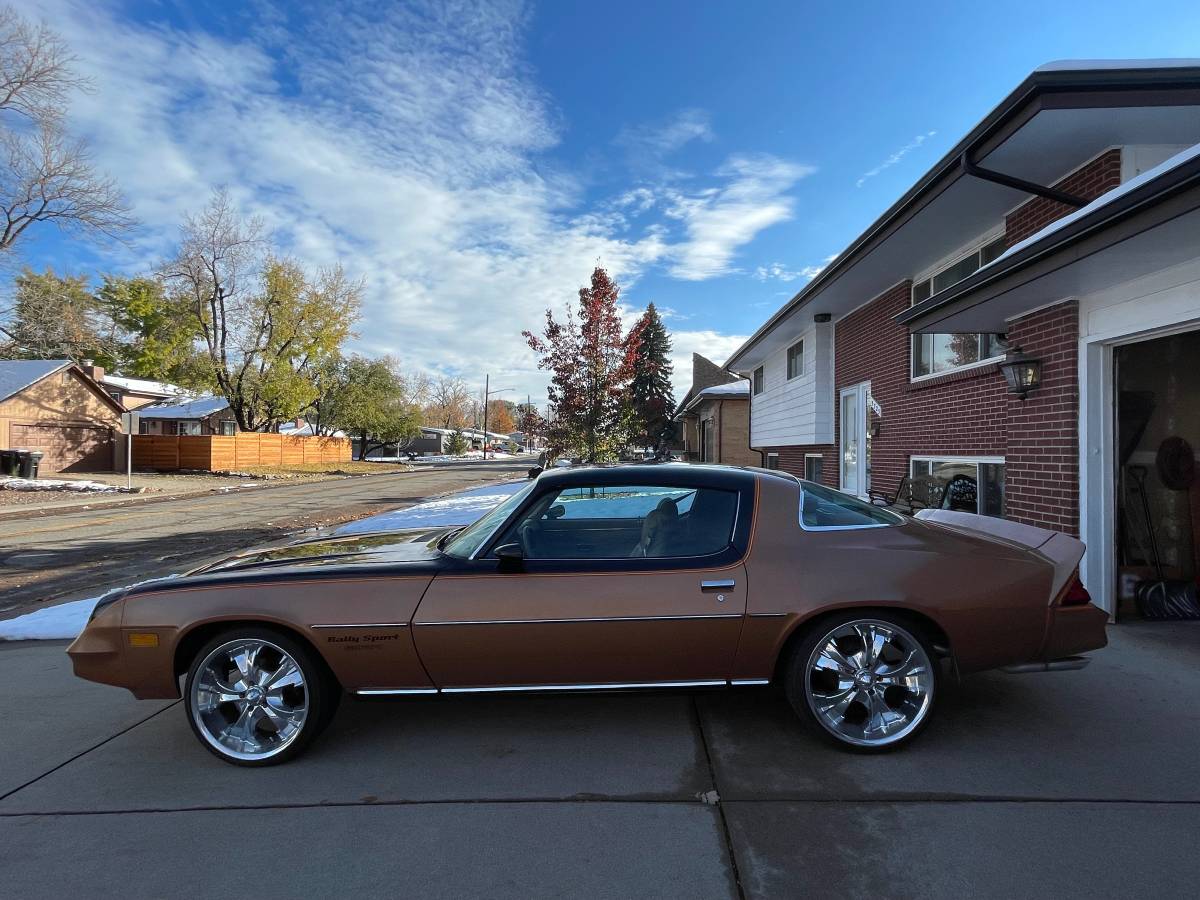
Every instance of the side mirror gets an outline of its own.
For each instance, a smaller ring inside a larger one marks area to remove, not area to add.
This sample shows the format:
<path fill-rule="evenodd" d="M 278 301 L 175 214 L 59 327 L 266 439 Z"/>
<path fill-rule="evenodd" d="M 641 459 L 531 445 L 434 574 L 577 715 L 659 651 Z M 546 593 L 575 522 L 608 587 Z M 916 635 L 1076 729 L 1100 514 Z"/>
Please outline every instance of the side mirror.
<path fill-rule="evenodd" d="M 513 542 L 497 546 L 493 552 L 500 564 L 500 569 L 510 571 L 522 569 L 524 556 L 521 544 Z"/>

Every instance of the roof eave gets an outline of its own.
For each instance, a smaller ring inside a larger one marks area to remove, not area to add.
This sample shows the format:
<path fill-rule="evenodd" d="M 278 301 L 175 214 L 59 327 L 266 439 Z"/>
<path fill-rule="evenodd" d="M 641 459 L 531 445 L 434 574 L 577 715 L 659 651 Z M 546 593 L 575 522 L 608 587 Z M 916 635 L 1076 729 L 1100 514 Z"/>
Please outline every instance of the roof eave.
<path fill-rule="evenodd" d="M 990 138 L 1042 92 L 1072 89 L 1095 90 L 1110 88 L 1186 87 L 1200 83 L 1200 66 L 1151 68 L 1035 70 L 1028 76 L 969 132 L 938 162 L 809 283 L 798 292 L 745 341 L 727 360 L 723 368 L 732 371 L 740 360 L 785 318 L 831 283 L 857 261 L 862 251 L 883 231 L 899 218 L 923 195 L 944 178 L 955 180 L 961 175 L 960 159 L 967 149 Z"/>

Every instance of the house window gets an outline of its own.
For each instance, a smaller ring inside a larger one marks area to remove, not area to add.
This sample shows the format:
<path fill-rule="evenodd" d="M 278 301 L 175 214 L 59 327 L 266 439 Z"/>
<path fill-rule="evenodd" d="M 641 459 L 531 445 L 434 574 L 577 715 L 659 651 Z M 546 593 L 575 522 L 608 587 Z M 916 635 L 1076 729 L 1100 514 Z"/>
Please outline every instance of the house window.
<path fill-rule="evenodd" d="M 912 355 L 911 376 L 914 380 L 989 362 L 1003 356 L 1006 346 L 1002 335 L 962 333 L 958 334 L 912 334 Z M 912 286 L 911 302 L 915 305 L 962 280 L 1001 255 L 1005 248 L 1005 238 L 1001 236 Z"/>
<path fill-rule="evenodd" d="M 193 420 L 186 420 L 178 422 L 178 434 L 183 435 L 202 435 L 201 422 Z"/>
<path fill-rule="evenodd" d="M 802 340 L 788 348 L 787 355 L 787 378 L 790 380 L 803 374 L 804 368 L 804 344 Z"/>
<path fill-rule="evenodd" d="M 165 435 L 179 435 L 179 423 L 175 420 L 165 420 L 162 424 L 161 433 Z"/>
<path fill-rule="evenodd" d="M 772 452 L 767 454 L 766 459 L 766 468 L 773 470 L 778 470 L 780 466 L 779 453 Z"/>
<path fill-rule="evenodd" d="M 764 369 L 761 365 L 753 371 L 752 378 L 752 393 L 755 395 L 761 394 L 764 389 Z"/>
<path fill-rule="evenodd" d="M 932 475 L 945 481 L 947 485 L 943 508 L 977 513 L 990 516 L 1005 517 L 1005 464 L 1003 458 L 993 457 L 913 457 L 910 463 L 912 477 Z"/>
<path fill-rule="evenodd" d="M 122 393 L 119 391 L 113 390 L 115 391 L 109 391 L 110 395 L 114 401 L 118 403 L 122 403 Z"/>
<path fill-rule="evenodd" d="M 61 384 L 66 385 L 71 384 L 71 373 L 70 369 L 62 371 L 61 380 Z"/>
<path fill-rule="evenodd" d="M 823 469 L 823 454 L 805 454 L 804 467 L 804 478 L 807 480 L 820 483 L 822 481 Z"/>
<path fill-rule="evenodd" d="M 224 436 L 232 436 L 236 434 L 236 422 L 229 420 L 222 420 L 220 423 L 220 434 Z"/>

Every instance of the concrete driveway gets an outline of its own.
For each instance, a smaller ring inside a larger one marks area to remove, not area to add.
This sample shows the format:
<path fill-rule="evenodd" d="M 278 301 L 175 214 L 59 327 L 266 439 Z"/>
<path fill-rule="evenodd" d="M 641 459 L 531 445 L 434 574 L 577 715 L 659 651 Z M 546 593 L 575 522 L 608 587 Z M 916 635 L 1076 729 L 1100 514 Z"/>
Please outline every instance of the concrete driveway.
<path fill-rule="evenodd" d="M 945 688 L 937 720 L 912 749 L 884 756 L 855 756 L 829 748 L 800 730 L 781 697 L 770 688 L 695 694 L 433 698 L 378 702 L 346 701 L 327 735 L 296 763 L 266 770 L 235 769 L 216 760 L 196 743 L 177 704 L 135 702 L 122 692 L 74 680 L 60 644 L 0 644 L 0 889 L 9 896 L 226 897 L 233 893 L 448 897 L 788 897 L 792 896 L 997 897 L 1193 896 L 1200 877 L 1200 702 L 1200 622 L 1113 627 L 1112 645 L 1081 672 L 1017 676 L 986 674 Z"/>

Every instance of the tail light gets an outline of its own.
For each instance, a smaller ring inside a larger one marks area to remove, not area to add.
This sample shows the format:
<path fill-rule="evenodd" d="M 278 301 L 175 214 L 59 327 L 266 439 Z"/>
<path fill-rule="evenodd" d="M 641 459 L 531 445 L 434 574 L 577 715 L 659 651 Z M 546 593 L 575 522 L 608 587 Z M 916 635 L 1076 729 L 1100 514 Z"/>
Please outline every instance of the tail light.
<path fill-rule="evenodd" d="M 1091 603 L 1091 596 L 1076 575 L 1072 580 L 1060 597 L 1060 605 L 1065 607 L 1086 605 Z"/>

